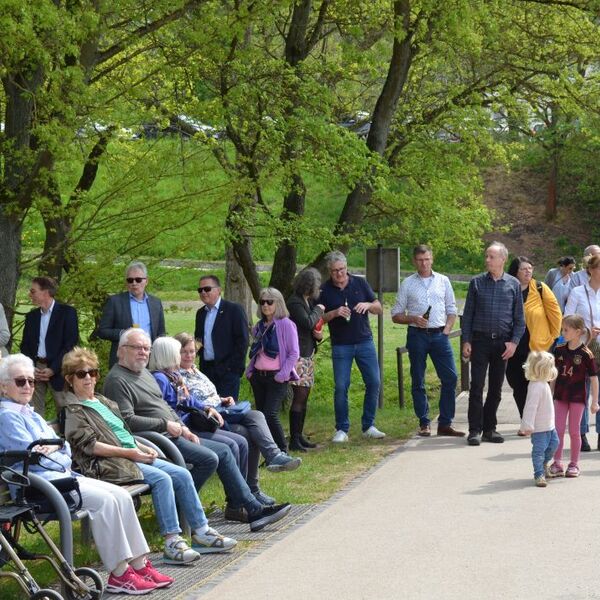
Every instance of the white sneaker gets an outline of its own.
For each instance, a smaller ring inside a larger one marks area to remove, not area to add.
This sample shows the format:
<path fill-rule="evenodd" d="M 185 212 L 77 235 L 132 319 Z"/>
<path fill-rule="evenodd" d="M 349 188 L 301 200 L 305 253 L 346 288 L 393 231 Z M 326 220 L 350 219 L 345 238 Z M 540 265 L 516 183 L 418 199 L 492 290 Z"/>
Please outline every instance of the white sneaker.
<path fill-rule="evenodd" d="M 341 430 L 337 430 L 332 439 L 333 444 L 334 443 L 342 443 L 347 442 L 349 438 L 348 437 L 347 433 Z"/>
<path fill-rule="evenodd" d="M 385 438 L 386 434 L 380 431 L 373 425 L 370 427 L 362 434 L 364 438 L 376 439 L 380 439 Z"/>

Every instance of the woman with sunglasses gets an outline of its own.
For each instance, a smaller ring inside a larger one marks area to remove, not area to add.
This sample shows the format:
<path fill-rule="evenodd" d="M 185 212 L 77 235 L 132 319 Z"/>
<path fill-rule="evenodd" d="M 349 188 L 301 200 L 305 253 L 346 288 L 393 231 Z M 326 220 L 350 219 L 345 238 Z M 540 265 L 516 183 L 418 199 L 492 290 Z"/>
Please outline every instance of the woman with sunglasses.
<path fill-rule="evenodd" d="M 222 536 L 209 526 L 190 474 L 188 470 L 158 458 L 155 450 L 137 442 L 124 422 L 116 403 L 95 392 L 95 386 L 99 375 L 97 354 L 89 350 L 77 347 L 64 356 L 62 370 L 68 389 L 65 434 L 73 449 L 74 456 L 80 469 L 84 474 L 120 485 L 140 481 L 150 485 L 155 511 L 161 534 L 165 539 L 163 561 L 170 564 L 186 564 L 198 560 L 200 554 L 224 552 L 233 549 L 237 541 Z M 177 502 L 192 530 L 192 549 L 180 535 L 181 531 L 177 513 Z"/>
<path fill-rule="evenodd" d="M 92 534 L 100 557 L 109 574 L 106 592 L 140 595 L 171 584 L 173 580 L 155 570 L 145 556 L 150 552 L 138 521 L 132 499 L 128 492 L 112 484 L 76 474 L 71 471 L 71 453 L 69 443 L 62 445 L 46 445 L 33 447 L 35 451 L 43 455 L 38 464 L 31 465 L 29 471 L 49 480 L 76 476 L 82 499 L 82 508 L 86 509 L 90 517 Z M 0 451 L 13 450 L 25 450 L 31 443 L 41 439 L 59 439 L 53 429 L 29 406 L 34 390 L 34 364 L 30 358 L 22 354 L 15 354 L 2 359 L 0 366 Z M 22 468 L 22 462 L 12 467 Z"/>
<path fill-rule="evenodd" d="M 279 416 L 283 400 L 286 396 L 289 380 L 299 380 L 295 367 L 299 357 L 299 348 L 297 328 L 291 319 L 281 292 L 274 288 L 269 287 L 261 290 L 259 297 L 257 315 L 260 320 L 252 330 L 252 342 L 249 355 L 250 362 L 246 370 L 246 375 L 252 387 L 257 410 L 263 412 L 274 440 L 282 452 L 287 452 L 287 440 Z"/>

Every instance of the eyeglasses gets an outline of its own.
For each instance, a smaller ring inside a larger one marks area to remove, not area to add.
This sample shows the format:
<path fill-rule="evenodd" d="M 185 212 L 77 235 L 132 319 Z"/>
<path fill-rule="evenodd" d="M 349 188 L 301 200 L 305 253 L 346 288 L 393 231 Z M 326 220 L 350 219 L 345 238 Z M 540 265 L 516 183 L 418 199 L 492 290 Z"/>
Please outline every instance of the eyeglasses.
<path fill-rule="evenodd" d="M 99 369 L 95 368 L 91 369 L 85 370 L 84 369 L 78 370 L 74 372 L 74 375 L 79 379 L 84 379 L 88 375 L 92 378 L 97 378 L 99 374 Z"/>
<path fill-rule="evenodd" d="M 216 289 L 219 287 L 217 286 L 204 286 L 202 287 L 198 287 L 197 290 L 199 294 L 203 292 L 205 293 L 209 293 L 211 290 Z"/>
<path fill-rule="evenodd" d="M 274 301 L 273 299 L 260 299 L 259 302 L 260 306 L 265 305 L 265 304 L 270 306 L 273 305 Z"/>
<path fill-rule="evenodd" d="M 143 282 L 143 281 L 147 279 L 146 277 L 128 277 L 127 276 L 126 281 L 129 284 L 138 283 L 138 284 Z"/>
<path fill-rule="evenodd" d="M 335 269 L 330 269 L 330 273 L 341 273 L 347 270 L 347 266 Z"/>
<path fill-rule="evenodd" d="M 148 353 L 152 350 L 150 346 L 138 345 L 123 344 L 124 348 L 125 347 L 131 348 L 138 352 L 142 351 Z"/>
<path fill-rule="evenodd" d="M 13 380 L 16 386 L 20 388 L 25 386 L 27 383 L 31 387 L 35 387 L 35 382 L 34 378 L 24 377 L 17 377 L 19 378 L 14 378 Z"/>

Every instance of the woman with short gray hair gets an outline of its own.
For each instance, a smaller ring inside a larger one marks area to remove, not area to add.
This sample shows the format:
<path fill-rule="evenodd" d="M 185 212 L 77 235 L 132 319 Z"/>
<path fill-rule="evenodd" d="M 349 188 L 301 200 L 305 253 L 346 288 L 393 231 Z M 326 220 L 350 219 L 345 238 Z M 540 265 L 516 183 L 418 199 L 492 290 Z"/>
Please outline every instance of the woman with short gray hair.
<path fill-rule="evenodd" d="M 300 379 L 295 369 L 299 354 L 298 337 L 296 325 L 289 318 L 289 314 L 282 295 L 277 289 L 269 287 L 261 290 L 258 301 L 258 314 L 260 319 L 252 331 L 252 342 L 250 350 L 250 362 L 246 370 L 246 375 L 249 380 L 253 390 L 257 410 L 263 412 L 274 440 L 282 452 L 287 452 L 287 442 L 279 416 L 283 400 L 286 396 L 288 381 Z"/>

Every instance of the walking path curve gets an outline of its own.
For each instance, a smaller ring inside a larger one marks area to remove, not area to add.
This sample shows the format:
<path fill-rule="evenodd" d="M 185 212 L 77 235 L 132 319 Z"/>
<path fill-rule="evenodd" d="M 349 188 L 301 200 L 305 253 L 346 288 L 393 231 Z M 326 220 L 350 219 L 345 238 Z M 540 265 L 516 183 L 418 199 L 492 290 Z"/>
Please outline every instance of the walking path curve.
<path fill-rule="evenodd" d="M 312 518 L 266 548 L 239 561 L 218 580 L 181 596 L 190 600 L 236 600 L 240 598 L 302 600 L 337 599 L 341 600 L 452 599 L 579 599 L 600 598 L 598 571 L 600 452 L 582 454 L 580 479 L 553 479 L 545 489 L 533 486 L 529 439 L 516 437 L 519 418 L 509 390 L 505 388 L 499 411 L 499 431 L 507 437 L 505 443 L 468 447 L 464 439 L 444 438 L 414 438 L 375 469 L 312 514 Z M 466 429 L 466 394 L 460 394 L 457 406 L 456 427 Z"/>

